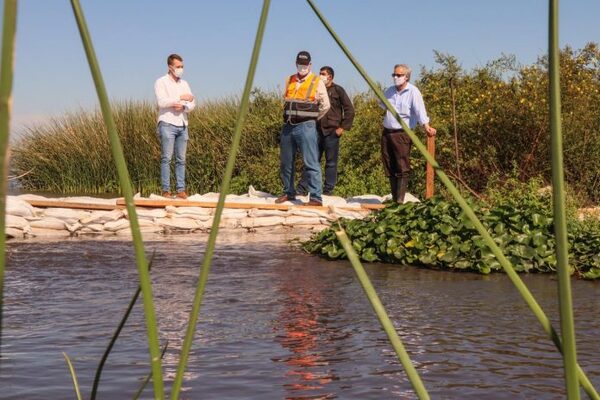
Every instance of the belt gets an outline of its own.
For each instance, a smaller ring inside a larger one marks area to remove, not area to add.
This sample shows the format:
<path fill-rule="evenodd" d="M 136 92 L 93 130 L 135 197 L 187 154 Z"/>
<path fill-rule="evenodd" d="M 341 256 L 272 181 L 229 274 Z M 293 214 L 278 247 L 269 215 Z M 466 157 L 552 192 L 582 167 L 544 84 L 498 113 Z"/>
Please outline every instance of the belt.
<path fill-rule="evenodd" d="M 385 128 L 384 126 L 384 134 L 388 134 L 395 133 L 404 132 L 404 130 L 402 128 L 398 129 L 393 129 Z"/>

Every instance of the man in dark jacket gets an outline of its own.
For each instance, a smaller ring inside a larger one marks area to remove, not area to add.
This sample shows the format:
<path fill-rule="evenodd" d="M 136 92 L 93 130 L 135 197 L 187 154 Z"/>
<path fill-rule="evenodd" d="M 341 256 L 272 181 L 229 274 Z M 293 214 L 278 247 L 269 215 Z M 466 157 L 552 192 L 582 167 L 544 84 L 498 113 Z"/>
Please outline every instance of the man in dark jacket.
<path fill-rule="evenodd" d="M 333 82 L 334 76 L 334 71 L 330 66 L 325 66 L 320 69 L 320 78 L 325 83 L 329 97 L 331 107 L 324 117 L 319 120 L 317 125 L 319 152 L 319 161 L 325 153 L 325 182 L 323 190 L 323 194 L 328 195 L 332 195 L 337 179 L 337 170 L 340 138 L 344 132 L 351 129 L 354 117 L 354 108 L 352 102 L 343 88 Z M 303 172 L 301 180 L 297 187 L 300 193 L 305 193 L 307 186 L 307 178 L 305 170 Z"/>

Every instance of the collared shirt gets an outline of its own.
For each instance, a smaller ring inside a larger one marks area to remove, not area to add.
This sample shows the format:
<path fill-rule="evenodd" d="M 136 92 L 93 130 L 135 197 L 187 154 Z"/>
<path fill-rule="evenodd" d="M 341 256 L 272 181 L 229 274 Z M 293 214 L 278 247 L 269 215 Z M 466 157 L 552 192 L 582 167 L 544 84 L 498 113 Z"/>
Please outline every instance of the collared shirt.
<path fill-rule="evenodd" d="M 330 103 L 326 87 L 322 80 L 319 79 L 316 90 L 315 97 L 318 103 L 319 107 L 319 113 L 317 119 L 321 119 L 327 112 L 330 108 Z M 314 75 L 313 72 L 311 72 L 302 78 L 297 80 L 296 85 L 299 86 L 308 78 Z M 287 81 L 286 86 L 287 88 Z"/>
<path fill-rule="evenodd" d="M 411 129 L 415 128 L 417 124 L 422 125 L 429 123 L 429 119 L 425 107 L 422 95 L 418 88 L 409 82 L 405 88 L 399 92 L 395 86 L 390 87 L 385 90 L 384 94 L 387 99 L 396 110 L 401 117 Z M 387 111 L 383 121 L 384 128 L 391 129 L 402 129 L 401 125 L 391 113 Z M 379 101 L 380 108 L 386 109 L 385 105 Z"/>
<path fill-rule="evenodd" d="M 158 117 L 158 122 L 162 121 L 177 126 L 188 126 L 188 113 L 196 107 L 195 99 L 190 102 L 180 100 L 180 96 L 184 94 L 192 94 L 191 90 L 187 82 L 182 79 L 174 80 L 169 73 L 156 80 L 154 87 L 159 110 Z M 185 107 L 183 111 L 174 111 L 171 107 L 177 104 L 181 104 Z"/>

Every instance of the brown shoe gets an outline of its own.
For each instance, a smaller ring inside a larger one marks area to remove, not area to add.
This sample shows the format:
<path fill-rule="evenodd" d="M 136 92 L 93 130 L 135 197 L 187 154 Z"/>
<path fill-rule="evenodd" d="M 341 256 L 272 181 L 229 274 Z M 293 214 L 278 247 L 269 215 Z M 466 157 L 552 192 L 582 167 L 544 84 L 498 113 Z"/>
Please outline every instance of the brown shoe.
<path fill-rule="evenodd" d="M 303 205 L 307 206 L 323 206 L 322 202 L 320 201 L 311 199 L 311 200 Z"/>
<path fill-rule="evenodd" d="M 276 205 L 287 201 L 293 201 L 297 199 L 286 196 L 288 195 L 283 195 L 279 197 L 275 200 Z"/>
<path fill-rule="evenodd" d="M 178 192 L 176 196 L 177 199 L 187 199 L 188 197 L 185 191 L 180 191 L 182 192 Z"/>
<path fill-rule="evenodd" d="M 171 198 L 173 197 L 171 192 L 167 191 L 166 192 L 162 192 L 162 195 L 160 196 L 167 198 Z"/>

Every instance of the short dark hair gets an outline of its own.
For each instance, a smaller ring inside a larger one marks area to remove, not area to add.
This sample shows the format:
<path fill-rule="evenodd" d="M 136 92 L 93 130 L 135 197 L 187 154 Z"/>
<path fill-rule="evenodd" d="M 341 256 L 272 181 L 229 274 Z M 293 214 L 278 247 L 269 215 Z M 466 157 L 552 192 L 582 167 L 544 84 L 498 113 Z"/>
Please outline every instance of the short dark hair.
<path fill-rule="evenodd" d="M 182 57 L 177 54 L 172 54 L 168 56 L 167 61 L 167 65 L 172 65 L 173 61 L 173 60 L 177 60 L 181 62 L 183 62 L 183 61 Z"/>
<path fill-rule="evenodd" d="M 333 79 L 334 77 L 334 71 L 332 67 L 328 66 L 324 66 L 320 68 L 320 71 L 326 71 Z"/>

